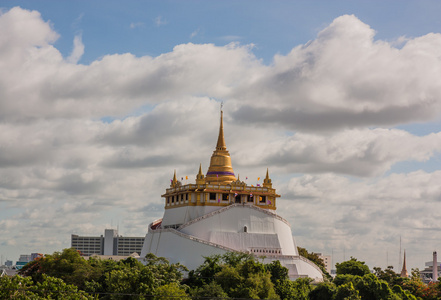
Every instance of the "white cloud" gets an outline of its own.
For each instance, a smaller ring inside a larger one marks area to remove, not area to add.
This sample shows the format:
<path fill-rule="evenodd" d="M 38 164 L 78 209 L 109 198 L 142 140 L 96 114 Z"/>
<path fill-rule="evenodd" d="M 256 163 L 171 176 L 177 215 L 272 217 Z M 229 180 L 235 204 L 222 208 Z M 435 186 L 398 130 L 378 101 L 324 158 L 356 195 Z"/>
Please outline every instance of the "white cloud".
<path fill-rule="evenodd" d="M 80 13 L 78 17 L 74 20 L 71 26 L 74 30 L 78 30 L 78 28 L 79 28 L 83 18 L 85 14 L 86 13 Z"/>
<path fill-rule="evenodd" d="M 386 259 L 389 254 L 389 263 L 399 270 L 398 259 L 399 237 L 403 236 L 403 246 L 407 252 L 410 266 L 422 266 L 431 250 L 437 248 L 437 240 L 432 238 L 438 234 L 440 229 L 435 212 L 441 209 L 441 189 L 435 182 L 441 181 L 441 172 L 426 173 L 421 171 L 406 174 L 395 174 L 389 177 L 373 180 L 355 181 L 336 175 L 329 174 L 317 175 L 305 175 L 291 180 L 285 190 L 285 200 L 283 200 L 283 213 L 290 221 L 295 235 L 299 244 L 311 249 L 323 249 L 328 253 L 335 252 L 334 262 L 342 261 L 344 252 L 346 252 L 346 259 L 353 256 L 366 261 L 371 268 L 375 266 L 387 267 Z"/>
<path fill-rule="evenodd" d="M 168 23 L 163 17 L 159 15 L 159 16 L 156 17 L 154 21 L 156 26 L 159 27 L 167 24 Z"/>
<path fill-rule="evenodd" d="M 200 29 L 199 27 L 198 29 L 192 32 L 190 36 L 191 39 L 198 35 L 199 35 Z"/>
<path fill-rule="evenodd" d="M 286 56 L 276 54 L 273 66 L 254 83 L 237 91 L 237 100 L 243 105 L 238 109 L 236 117 L 246 122 L 254 122 L 278 124 L 297 130 L 330 130 L 342 128 L 389 125 L 433 119 L 439 116 L 441 108 L 441 89 L 436 79 L 441 75 L 441 66 L 436 49 L 441 46 L 441 34 L 432 34 L 408 40 L 401 49 L 395 48 L 387 42 L 374 40 L 375 31 L 353 16 L 343 16 L 334 20 L 332 24 L 319 33 L 317 39 L 295 48 Z M 259 118 L 252 117 L 259 114 Z"/>
<path fill-rule="evenodd" d="M 414 136 L 402 130 L 388 129 L 381 129 L 346 130 L 330 135 L 318 135 L 297 133 L 289 138 L 285 137 L 265 144 L 247 158 L 243 155 L 245 161 L 265 163 L 270 166 L 282 166 L 285 170 L 300 173 L 312 173 L 333 172 L 358 176 L 371 176 L 380 175 L 389 170 L 393 164 L 402 161 L 426 161 L 435 155 L 441 152 L 441 133 L 434 133 L 422 137 Z"/>
<path fill-rule="evenodd" d="M 76 64 L 81 58 L 84 53 L 84 45 L 82 42 L 82 36 L 83 35 L 79 34 L 75 36 L 74 41 L 73 49 L 70 55 L 67 59 L 68 62 L 71 63 Z"/>
<path fill-rule="evenodd" d="M 441 35 L 433 34 L 411 39 L 399 50 L 386 42 L 373 40 L 374 34 L 373 30 L 353 16 L 345 16 L 338 18 L 315 39 L 308 44 L 294 48 L 287 56 L 276 55 L 273 65 L 266 66 L 251 53 L 252 46 L 241 46 L 233 43 L 220 48 L 210 44 L 202 45 L 188 44 L 176 46 L 172 52 L 155 57 L 146 56 L 138 58 L 130 54 L 108 55 L 88 66 L 66 64 L 57 50 L 47 43 L 57 36 L 35 13 L 26 12 L 40 25 L 22 29 L 24 35 L 41 27 L 41 34 L 32 35 L 31 43 L 24 45 L 16 39 L 13 31 L 4 33 L 8 40 L 8 48 L 16 48 L 21 50 L 0 54 L 5 63 L 3 70 L 15 71 L 0 73 L 0 79 L 7 83 L 1 93 L 6 102 L 0 115 L 4 118 L 48 117 L 52 115 L 68 117 L 84 116 L 99 117 L 108 115 L 122 116 L 147 103 L 156 104 L 167 100 L 194 95 L 204 95 L 223 99 L 234 107 L 233 118 L 240 122 L 278 125 L 292 130 L 315 131 L 326 131 L 343 128 L 374 126 L 388 126 L 431 119 L 439 116 L 441 109 L 440 100 L 441 90 L 436 79 L 441 75 L 441 63 L 438 59 L 437 50 L 441 44 Z M 76 62 L 84 51 L 81 40 L 77 35 L 74 50 L 69 60 Z M 3 21 L 15 22 L 8 11 L 1 17 Z M 22 99 L 28 99 L 32 109 L 23 110 Z M 20 11 L 21 16 L 27 11 Z"/>
<path fill-rule="evenodd" d="M 140 27 L 143 27 L 145 24 L 142 22 L 134 22 L 130 23 L 130 28 L 133 29 Z"/>

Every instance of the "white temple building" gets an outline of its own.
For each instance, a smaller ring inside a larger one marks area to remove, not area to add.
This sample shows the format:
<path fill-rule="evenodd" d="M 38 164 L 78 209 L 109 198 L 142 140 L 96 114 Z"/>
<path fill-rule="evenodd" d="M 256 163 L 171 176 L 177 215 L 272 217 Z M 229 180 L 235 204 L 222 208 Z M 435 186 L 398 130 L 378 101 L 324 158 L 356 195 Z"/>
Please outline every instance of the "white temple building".
<path fill-rule="evenodd" d="M 188 184 L 184 185 L 176 179 L 176 171 L 170 186 L 162 196 L 165 200 L 165 211 L 163 217 L 149 224 L 140 257 L 144 257 L 149 253 L 166 258 L 173 263 L 179 262 L 191 270 L 195 269 L 204 262 L 204 257 L 216 254 L 223 254 L 227 252 L 242 252 L 251 254 L 257 257 L 264 257 L 264 262 L 269 263 L 275 260 L 279 260 L 283 266 L 288 267 L 290 279 L 309 277 L 316 281 L 323 281 L 323 275 L 321 271 L 314 263 L 299 255 L 289 223 L 283 218 L 275 213 L 278 195 L 273 187 L 267 170 L 262 186 L 250 186 L 235 177 L 230 156 L 225 143 L 223 129 L 223 117 L 221 112 L 219 135 L 216 148 L 212 155 L 209 167 L 205 177 L 200 166 L 194 184 Z"/>

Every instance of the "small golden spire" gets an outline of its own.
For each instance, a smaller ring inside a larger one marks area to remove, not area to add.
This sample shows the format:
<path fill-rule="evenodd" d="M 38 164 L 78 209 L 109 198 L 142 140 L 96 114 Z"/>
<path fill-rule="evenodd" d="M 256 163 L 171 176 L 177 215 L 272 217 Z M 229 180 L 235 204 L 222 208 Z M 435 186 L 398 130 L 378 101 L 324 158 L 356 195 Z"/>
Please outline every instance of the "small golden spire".
<path fill-rule="evenodd" d="M 174 170 L 174 174 L 173 179 L 171 183 L 170 187 L 175 187 L 177 183 L 176 172 L 176 170 Z"/>
<path fill-rule="evenodd" d="M 205 184 L 205 180 L 204 175 L 202 172 L 201 164 L 200 163 L 199 171 L 196 177 L 196 184 Z"/>
<path fill-rule="evenodd" d="M 272 182 L 270 178 L 269 179 L 269 174 L 268 169 L 267 167 L 266 178 L 264 179 L 263 186 L 264 187 L 272 188 Z"/>

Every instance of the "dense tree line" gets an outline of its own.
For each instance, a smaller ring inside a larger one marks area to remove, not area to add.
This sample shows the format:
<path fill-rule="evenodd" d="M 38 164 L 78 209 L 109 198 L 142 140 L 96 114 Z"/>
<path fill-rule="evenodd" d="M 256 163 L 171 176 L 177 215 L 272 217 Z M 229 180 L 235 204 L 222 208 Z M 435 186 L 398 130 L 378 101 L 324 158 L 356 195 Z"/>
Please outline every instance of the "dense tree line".
<path fill-rule="evenodd" d="M 337 276 L 333 279 L 325 275 L 325 281 L 314 285 L 307 277 L 291 281 L 288 276 L 288 270 L 277 261 L 266 264 L 247 254 L 230 253 L 206 257 L 204 263 L 195 270 L 189 272 L 183 265 L 170 263 L 165 259 L 149 254 L 144 265 L 131 257 L 120 261 L 92 259 L 84 260 L 75 249 L 66 249 L 28 263 L 20 272 L 18 276 L 0 278 L 0 299 L 177 299 L 297 299 L 301 300 L 380 299 L 404 299 L 408 300 L 427 299 L 441 299 L 441 285 L 437 283 L 426 285 L 421 281 L 417 270 L 413 270 L 411 278 L 402 278 L 389 267 L 385 270 L 374 268 L 374 273 L 370 272 L 368 266 L 354 258 L 336 265 Z M 323 263 L 317 256 L 302 249 L 301 253 L 323 268 Z"/>

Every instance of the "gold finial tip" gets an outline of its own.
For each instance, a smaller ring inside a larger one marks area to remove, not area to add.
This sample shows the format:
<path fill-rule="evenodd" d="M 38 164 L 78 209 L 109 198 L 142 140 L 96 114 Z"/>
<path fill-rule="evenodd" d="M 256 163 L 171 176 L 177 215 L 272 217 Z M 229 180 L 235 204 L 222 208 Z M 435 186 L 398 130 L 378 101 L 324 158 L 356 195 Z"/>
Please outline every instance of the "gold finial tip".
<path fill-rule="evenodd" d="M 220 126 L 218 140 L 216 148 L 218 150 L 226 150 L 226 146 L 224 137 L 223 126 L 223 111 L 221 110 L 220 122 Z"/>

